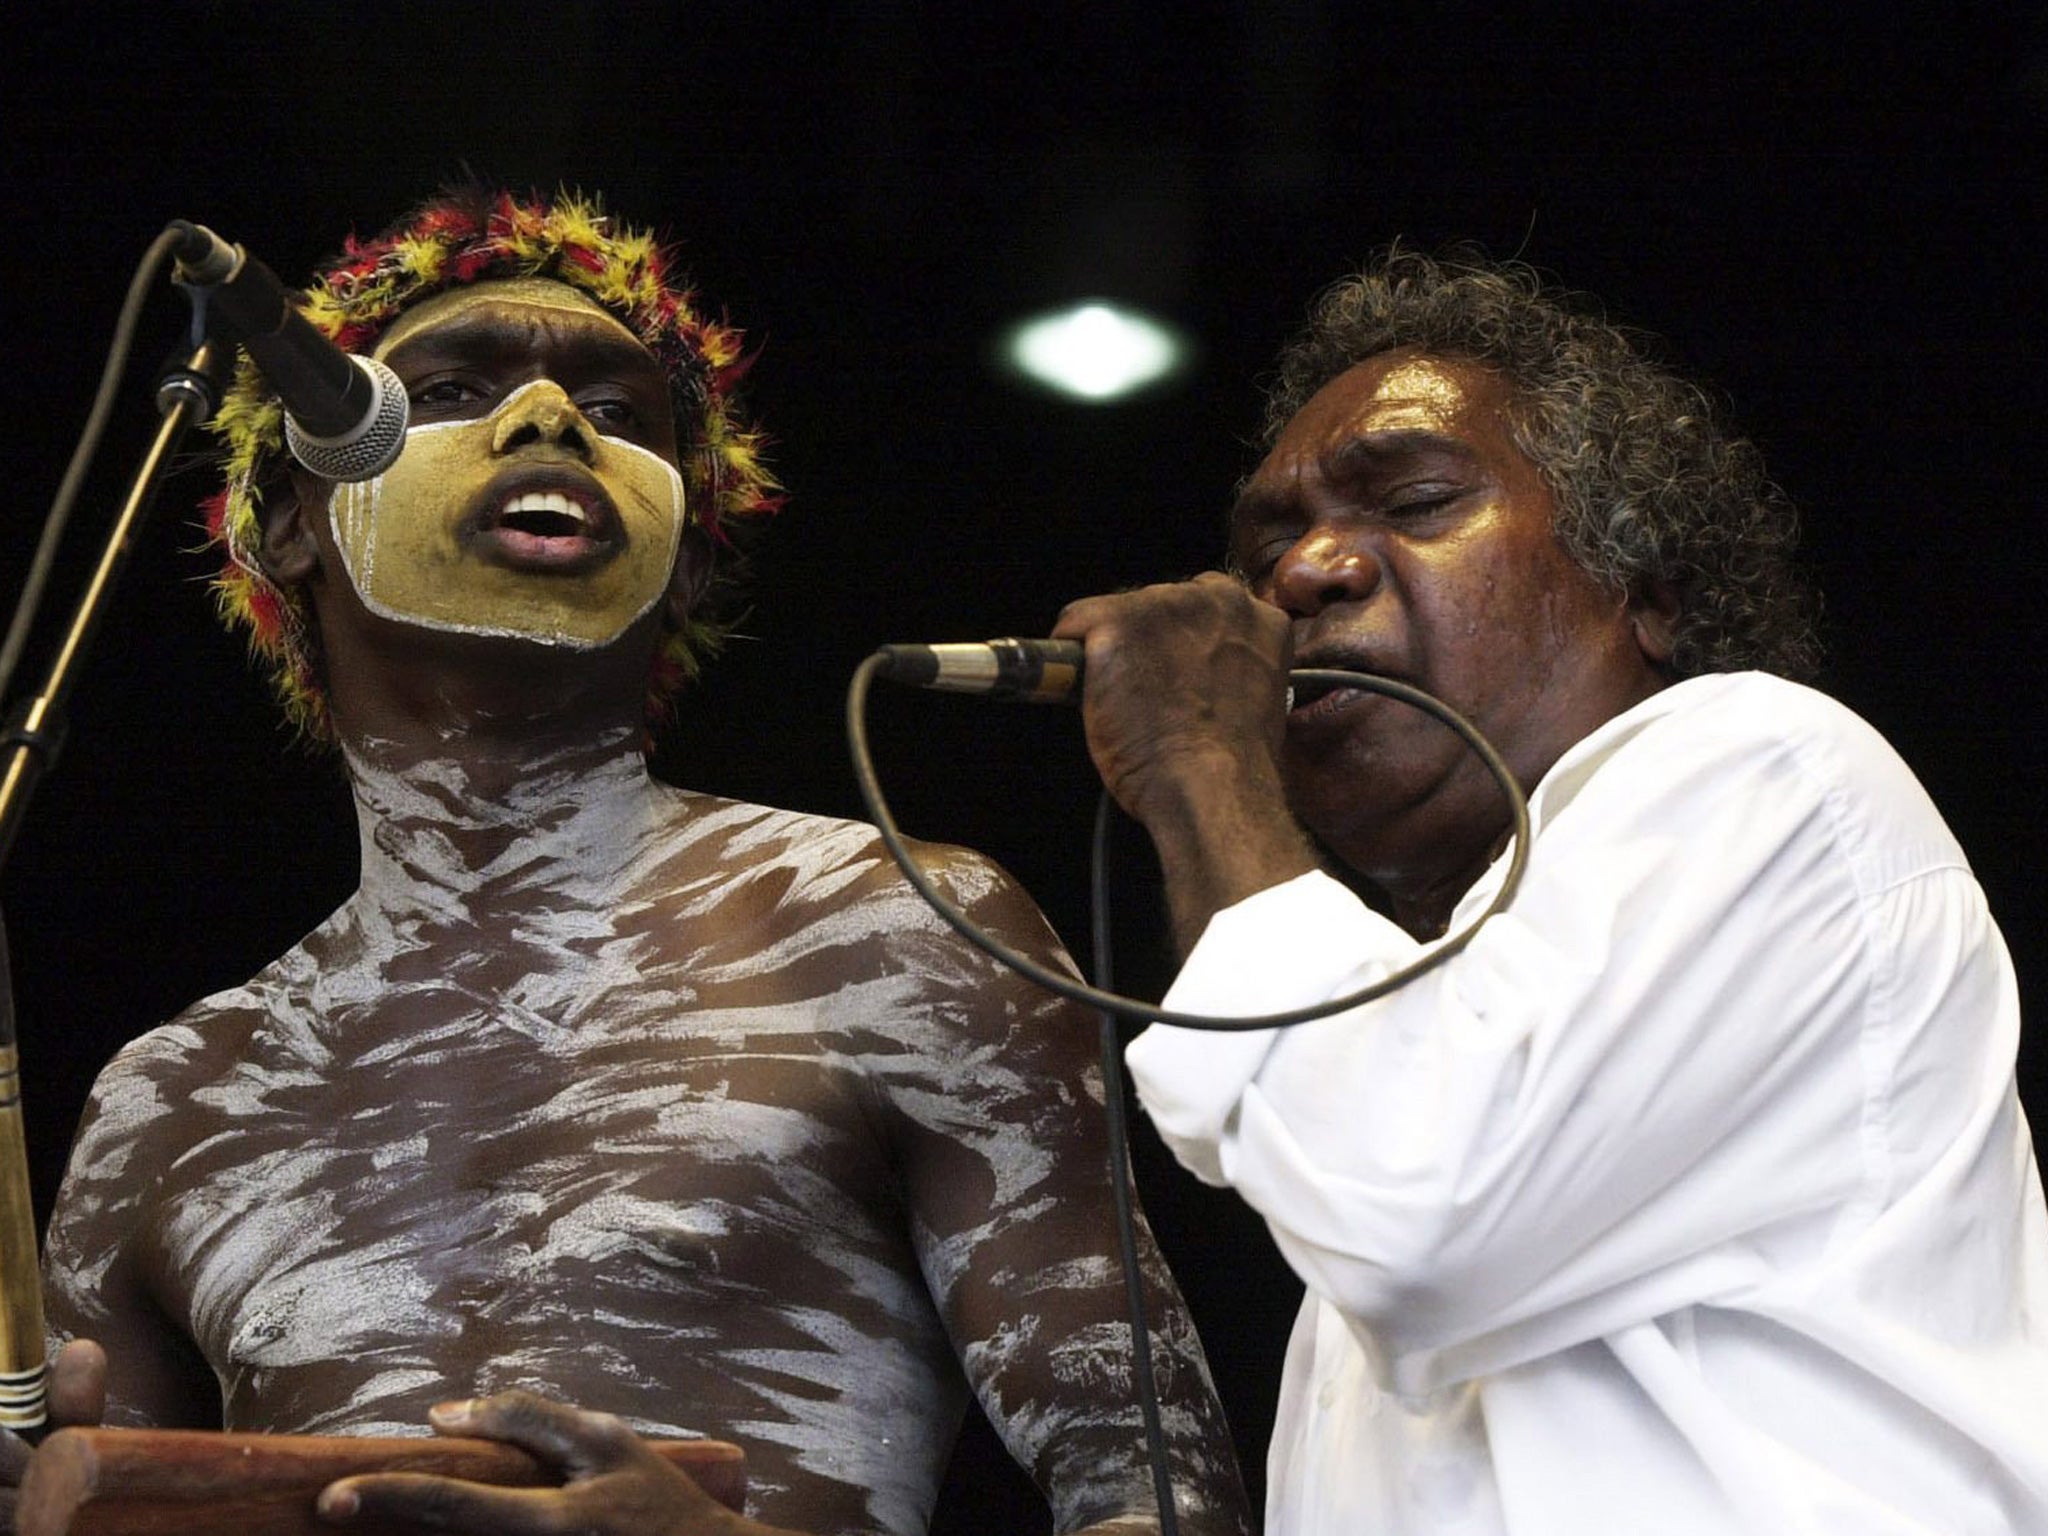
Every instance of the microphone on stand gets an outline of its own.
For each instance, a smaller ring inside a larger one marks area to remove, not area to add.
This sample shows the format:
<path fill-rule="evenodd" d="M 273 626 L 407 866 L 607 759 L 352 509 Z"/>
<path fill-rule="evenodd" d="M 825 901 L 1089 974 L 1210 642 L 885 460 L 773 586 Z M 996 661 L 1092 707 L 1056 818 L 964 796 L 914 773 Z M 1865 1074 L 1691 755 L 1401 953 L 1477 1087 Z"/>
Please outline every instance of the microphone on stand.
<path fill-rule="evenodd" d="M 1082 689 L 1084 646 L 1072 640 L 1004 638 L 986 642 L 885 645 L 879 649 L 881 675 L 899 683 L 950 691 L 980 694 L 999 699 L 1038 703 L 1078 703 Z"/>
<path fill-rule="evenodd" d="M 387 469 L 403 448 L 410 409 L 405 390 L 395 373 L 380 361 L 343 352 L 298 311 L 284 285 L 266 266 L 204 226 L 174 219 L 181 238 L 174 248 L 178 281 L 199 290 L 210 330 L 217 317 L 220 330 L 249 354 L 284 404 L 288 447 L 302 465 L 327 479 L 346 481 L 369 479 Z"/>

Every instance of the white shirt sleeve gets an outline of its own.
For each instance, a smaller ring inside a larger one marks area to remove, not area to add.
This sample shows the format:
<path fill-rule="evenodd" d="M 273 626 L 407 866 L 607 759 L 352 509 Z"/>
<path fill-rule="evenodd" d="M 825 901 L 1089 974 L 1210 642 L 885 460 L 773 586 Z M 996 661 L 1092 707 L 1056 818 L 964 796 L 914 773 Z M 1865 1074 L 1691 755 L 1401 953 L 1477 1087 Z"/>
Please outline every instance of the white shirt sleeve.
<path fill-rule="evenodd" d="M 1186 1165 L 1231 1186 L 1266 1217 L 1280 1248 L 1310 1288 L 1371 1330 L 1398 1390 L 1421 1391 L 1520 1362 L 1761 1281 L 1796 1248 L 1824 1246 L 1882 1169 L 1884 1126 L 1869 1123 L 1879 1084 L 1893 904 L 1982 909 L 1958 851 L 1907 771 L 1869 729 L 1815 694 L 1772 684 L 1788 719 L 1758 721 L 1753 691 L 1705 692 L 1707 706 L 1623 718 L 1561 761 L 1537 796 L 1538 832 L 1522 890 L 1464 952 L 1377 1004 L 1288 1030 L 1230 1035 L 1155 1026 L 1131 1046 L 1129 1061 L 1147 1112 Z M 1166 1001 L 1177 1010 L 1245 1014 L 1335 997 L 1415 957 L 1420 947 L 1326 876 L 1309 875 L 1263 893 L 1216 917 Z M 1454 929 L 1488 900 L 1499 870 L 1462 904 Z"/>

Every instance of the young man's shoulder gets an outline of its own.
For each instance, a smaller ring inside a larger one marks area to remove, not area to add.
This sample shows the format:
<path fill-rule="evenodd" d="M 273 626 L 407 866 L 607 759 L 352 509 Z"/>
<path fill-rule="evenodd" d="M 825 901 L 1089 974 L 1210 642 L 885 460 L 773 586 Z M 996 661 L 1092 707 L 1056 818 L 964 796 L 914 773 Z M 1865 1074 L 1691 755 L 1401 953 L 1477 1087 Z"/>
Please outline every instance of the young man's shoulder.
<path fill-rule="evenodd" d="M 874 901 L 895 910 L 895 919 L 919 928 L 943 925 L 907 881 L 873 825 L 864 822 L 693 793 L 685 796 L 686 815 L 679 819 L 675 838 L 715 864 L 725 879 L 736 882 L 772 878 L 781 883 L 790 899 L 835 907 Z M 909 850 L 948 898 L 969 905 L 996 894 L 1017 894 L 1015 885 L 994 861 L 970 848 L 911 840 Z"/>
<path fill-rule="evenodd" d="M 678 836 L 699 839 L 703 860 L 691 859 L 703 900 L 722 909 L 721 935 L 787 964 L 786 979 L 831 960 L 837 987 L 853 988 L 863 980 L 884 982 L 898 1023 L 939 997 L 972 996 L 977 1004 L 962 1015 L 1007 1028 L 1013 1010 L 1056 1008 L 1059 1002 L 961 937 L 912 885 L 871 824 L 699 796 Z M 1076 974 L 1062 946 L 1029 894 L 994 861 L 969 847 L 910 840 L 906 850 L 943 898 L 1004 944 L 1072 977 Z M 851 1006 L 853 991 L 842 991 L 835 1012 Z"/>
<path fill-rule="evenodd" d="M 127 1167 L 138 1158 L 159 1168 L 196 1134 L 193 1107 L 206 1103 L 210 1090 L 231 1078 L 247 1054 L 250 1040 L 267 1022 L 267 1013 L 246 987 L 214 994 L 124 1044 L 98 1072 L 72 1154 L 73 1171 Z"/>
<path fill-rule="evenodd" d="M 199 1082 L 228 1070 L 245 1055 L 250 1039 L 273 1023 L 275 1012 L 267 999 L 276 991 L 276 974 L 290 957 L 284 957 L 244 984 L 203 997 L 169 1020 L 131 1039 L 115 1053 L 102 1071 L 95 1095 L 102 1098 L 113 1086 L 150 1087 L 159 1092 L 188 1092 Z"/>
<path fill-rule="evenodd" d="M 887 857 L 872 826 L 862 822 L 693 791 L 676 790 L 677 814 L 672 835 L 683 843 L 704 845 L 708 850 L 736 859 Z"/>

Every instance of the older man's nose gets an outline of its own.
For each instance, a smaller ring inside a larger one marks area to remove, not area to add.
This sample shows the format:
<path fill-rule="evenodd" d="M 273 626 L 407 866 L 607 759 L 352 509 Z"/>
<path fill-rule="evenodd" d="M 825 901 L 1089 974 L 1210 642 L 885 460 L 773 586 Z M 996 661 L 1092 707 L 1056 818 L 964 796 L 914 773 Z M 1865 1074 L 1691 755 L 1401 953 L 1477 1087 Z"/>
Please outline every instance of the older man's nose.
<path fill-rule="evenodd" d="M 1270 600 L 1289 613 L 1302 617 L 1312 616 L 1335 603 L 1363 599 L 1377 587 L 1382 573 L 1378 556 L 1362 543 L 1325 527 L 1307 531 L 1276 563 L 1270 578 Z"/>

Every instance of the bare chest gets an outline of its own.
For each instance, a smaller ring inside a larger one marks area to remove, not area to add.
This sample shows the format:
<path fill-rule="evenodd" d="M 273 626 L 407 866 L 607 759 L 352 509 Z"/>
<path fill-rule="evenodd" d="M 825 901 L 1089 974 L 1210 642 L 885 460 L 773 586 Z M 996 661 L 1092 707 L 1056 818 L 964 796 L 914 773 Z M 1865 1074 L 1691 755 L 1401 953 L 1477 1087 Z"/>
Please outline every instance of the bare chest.
<path fill-rule="evenodd" d="M 705 1412 L 748 1411 L 754 1360 L 782 1346 L 832 1388 L 857 1359 L 845 1346 L 861 1338 L 917 1376 L 945 1353 L 915 1262 L 888 1146 L 861 1063 L 833 1052 L 800 1010 L 767 1019 L 678 1018 L 664 1027 L 615 1012 L 572 1029 L 470 1008 L 350 1057 L 321 1061 L 270 1042 L 196 1095 L 191 1138 L 162 1171 L 146 1222 L 169 1303 L 225 1385 L 229 1418 L 311 1430 L 412 1424 L 440 1394 L 521 1385 L 634 1413 L 639 1402 L 673 1405 L 679 1380 Z"/>

